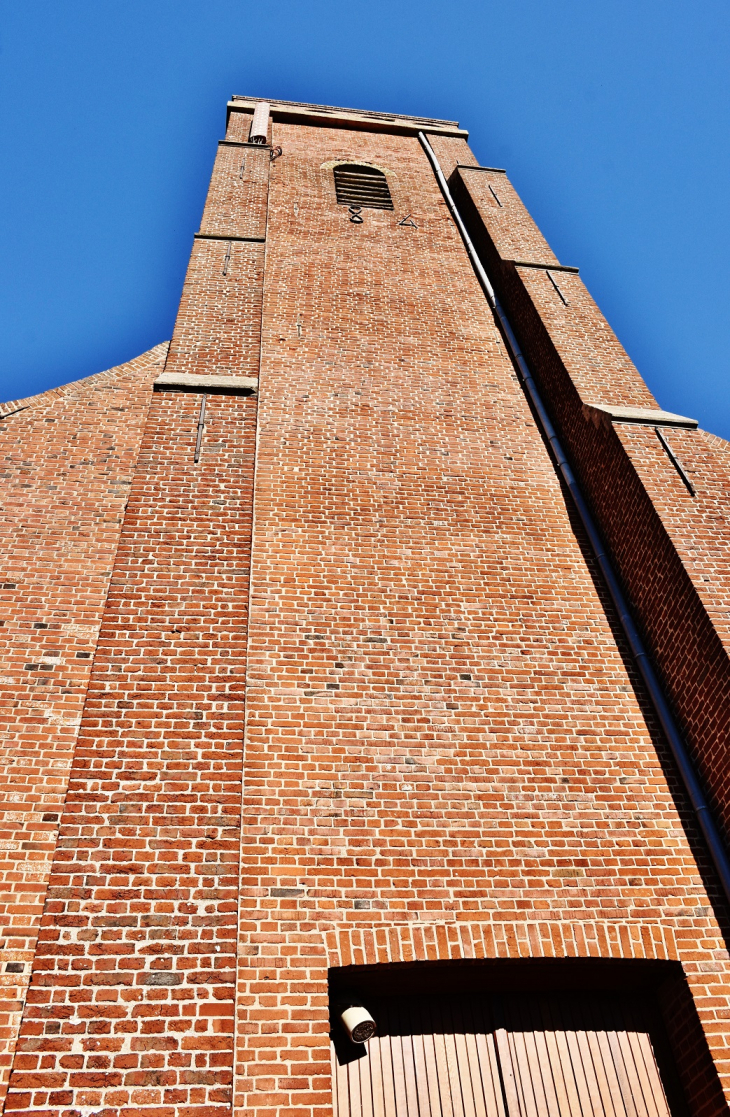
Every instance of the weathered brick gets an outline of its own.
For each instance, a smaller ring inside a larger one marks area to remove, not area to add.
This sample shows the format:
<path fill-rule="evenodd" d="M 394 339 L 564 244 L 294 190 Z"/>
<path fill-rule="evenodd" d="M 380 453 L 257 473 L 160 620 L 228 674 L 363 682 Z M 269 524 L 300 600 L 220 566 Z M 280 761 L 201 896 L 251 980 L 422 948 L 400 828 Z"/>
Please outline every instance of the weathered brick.
<path fill-rule="evenodd" d="M 730 481 L 730 451 L 726 442 L 701 430 L 662 428 L 662 433 L 682 464 L 695 491 L 691 496 L 651 423 L 618 423 L 590 408 L 591 403 L 658 410 L 658 405 L 577 274 L 549 269 L 557 260 L 545 242 L 538 241 L 535 226 L 505 175 L 463 168 L 454 175 L 454 186 L 550 407 L 622 577 L 718 817 L 730 837 L 730 768 L 726 761 L 727 728 L 730 717 L 730 541 L 726 510 Z M 490 191 L 499 186 L 504 204 L 498 208 Z M 545 266 L 531 268 L 510 263 L 515 259 Z"/>
<path fill-rule="evenodd" d="M 25 807 L 58 815 L 34 829 L 11 816 L 8 926 L 30 931 L 23 963 L 33 967 L 6 1112 L 194 1117 L 205 1114 L 320 1117 L 331 1112 L 327 967 L 456 959 L 599 958 L 680 962 L 688 985 L 664 990 L 662 1007 L 694 1115 L 719 1114 L 730 1083 L 728 969 L 716 884 L 599 578 L 413 126 L 366 114 L 349 125 L 324 110 L 276 108 L 269 140 L 282 154 L 247 144 L 250 112 L 233 110 L 218 156 L 167 359 L 167 373 L 259 377 L 259 395 L 209 394 L 200 462 L 193 462 L 202 392 L 151 390 L 161 351 L 103 376 L 105 397 L 70 459 L 68 445 L 96 380 L 69 387 L 7 419 L 16 513 L 7 537 L 11 562 L 5 588 L 12 669 L 9 741 Z M 668 622 L 655 585 L 673 547 L 708 624 L 722 643 L 725 560 L 712 532 L 721 515 L 727 448 L 709 435 L 671 432 L 677 452 L 713 495 L 696 515 L 643 429 L 594 426 L 580 410 L 588 396 L 652 408 L 654 401 L 574 274 L 540 269 L 511 263 L 559 265 L 503 174 L 481 170 L 458 131 L 424 121 L 445 171 L 472 193 L 471 221 L 489 229 L 481 244 L 573 448 L 608 536 L 619 515 L 603 492 L 634 493 L 623 526 L 646 530 L 645 507 L 659 525 L 632 546 L 645 556 L 646 608 L 659 626 Z M 361 224 L 335 199 L 332 167 L 340 161 L 372 163 L 387 174 L 394 210 L 363 209 Z M 37 690 L 75 717 L 58 751 Z M 112 431 L 128 498 L 104 488 Z M 64 515 L 51 527 L 40 506 L 51 484 Z M 702 756 L 722 801 L 720 749 Z M 69 423 L 49 438 L 43 421 L 62 411 Z M 676 621 L 670 635 L 687 661 L 686 630 Z M 707 696 L 688 665 L 692 705 Z M 52 627 L 71 615 L 85 638 Z M 22 993 L 8 994 L 7 1013 L 20 1015 Z M 603 481 L 587 462 L 591 452 L 608 467 Z M 127 409 L 111 412 L 118 377 Z M 28 884 L 20 875 L 30 861 L 44 867 Z M 55 681 L 63 664 L 79 689 Z M 33 942 L 49 880 L 37 949 Z"/>

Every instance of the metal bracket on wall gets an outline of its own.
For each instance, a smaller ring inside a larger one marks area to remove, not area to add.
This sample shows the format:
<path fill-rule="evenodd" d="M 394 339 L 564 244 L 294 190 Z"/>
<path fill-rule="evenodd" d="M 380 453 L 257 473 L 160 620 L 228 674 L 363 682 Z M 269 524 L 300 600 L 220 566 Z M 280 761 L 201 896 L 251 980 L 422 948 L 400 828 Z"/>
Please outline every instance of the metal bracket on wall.
<path fill-rule="evenodd" d="M 207 396 L 203 395 L 201 399 L 200 413 L 197 428 L 197 433 L 194 457 L 194 462 L 198 463 L 200 457 L 202 438 L 205 427 L 205 420 Z"/>
<path fill-rule="evenodd" d="M 695 498 L 696 492 L 692 483 L 668 442 L 665 436 L 657 426 L 653 428 L 660 442 L 690 494 Z"/>
<path fill-rule="evenodd" d="M 547 275 L 553 287 L 564 305 L 567 306 L 569 305 L 568 301 L 549 269 L 547 269 Z"/>

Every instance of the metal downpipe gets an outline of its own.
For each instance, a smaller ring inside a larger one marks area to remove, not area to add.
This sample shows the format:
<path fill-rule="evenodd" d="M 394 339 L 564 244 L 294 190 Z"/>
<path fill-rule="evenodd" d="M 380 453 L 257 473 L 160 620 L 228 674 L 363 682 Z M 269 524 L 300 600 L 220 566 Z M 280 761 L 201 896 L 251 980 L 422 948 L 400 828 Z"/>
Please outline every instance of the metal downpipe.
<path fill-rule="evenodd" d="M 437 158 L 425 134 L 419 131 L 418 137 L 431 164 L 442 193 L 463 240 L 468 254 L 486 297 L 495 313 L 527 394 L 532 404 L 542 431 L 550 445 L 562 477 L 568 488 L 619 617 L 620 622 L 677 766 L 693 810 L 707 845 L 726 897 L 730 903 L 730 860 L 686 746 L 653 665 L 632 616 L 629 605 L 605 548 L 601 535 L 573 472 L 512 328 L 491 284 L 454 201 Z"/>

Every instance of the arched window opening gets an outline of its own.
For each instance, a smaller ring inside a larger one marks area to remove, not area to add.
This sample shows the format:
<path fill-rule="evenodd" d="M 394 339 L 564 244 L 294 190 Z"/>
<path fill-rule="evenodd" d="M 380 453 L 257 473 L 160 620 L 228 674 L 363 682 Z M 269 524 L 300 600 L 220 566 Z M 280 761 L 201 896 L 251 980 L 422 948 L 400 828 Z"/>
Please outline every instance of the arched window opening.
<path fill-rule="evenodd" d="M 394 208 L 386 176 L 381 170 L 364 165 L 342 164 L 334 167 L 334 175 L 337 203 L 348 206 L 354 205 L 362 207 L 390 210 Z"/>

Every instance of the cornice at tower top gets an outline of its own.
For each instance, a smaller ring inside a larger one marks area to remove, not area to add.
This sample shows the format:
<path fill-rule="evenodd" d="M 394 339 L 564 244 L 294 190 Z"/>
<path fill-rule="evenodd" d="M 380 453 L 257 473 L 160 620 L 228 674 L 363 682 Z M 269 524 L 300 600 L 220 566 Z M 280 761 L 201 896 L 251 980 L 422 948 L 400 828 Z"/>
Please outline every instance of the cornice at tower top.
<path fill-rule="evenodd" d="M 331 106 L 267 99 L 249 96 L 234 95 L 228 103 L 228 114 L 232 111 L 252 111 L 260 100 L 266 100 L 270 106 L 272 117 L 276 120 L 336 127 L 341 126 L 363 130 L 415 134 L 419 131 L 468 138 L 468 131 L 460 128 L 458 122 L 454 121 Z"/>

